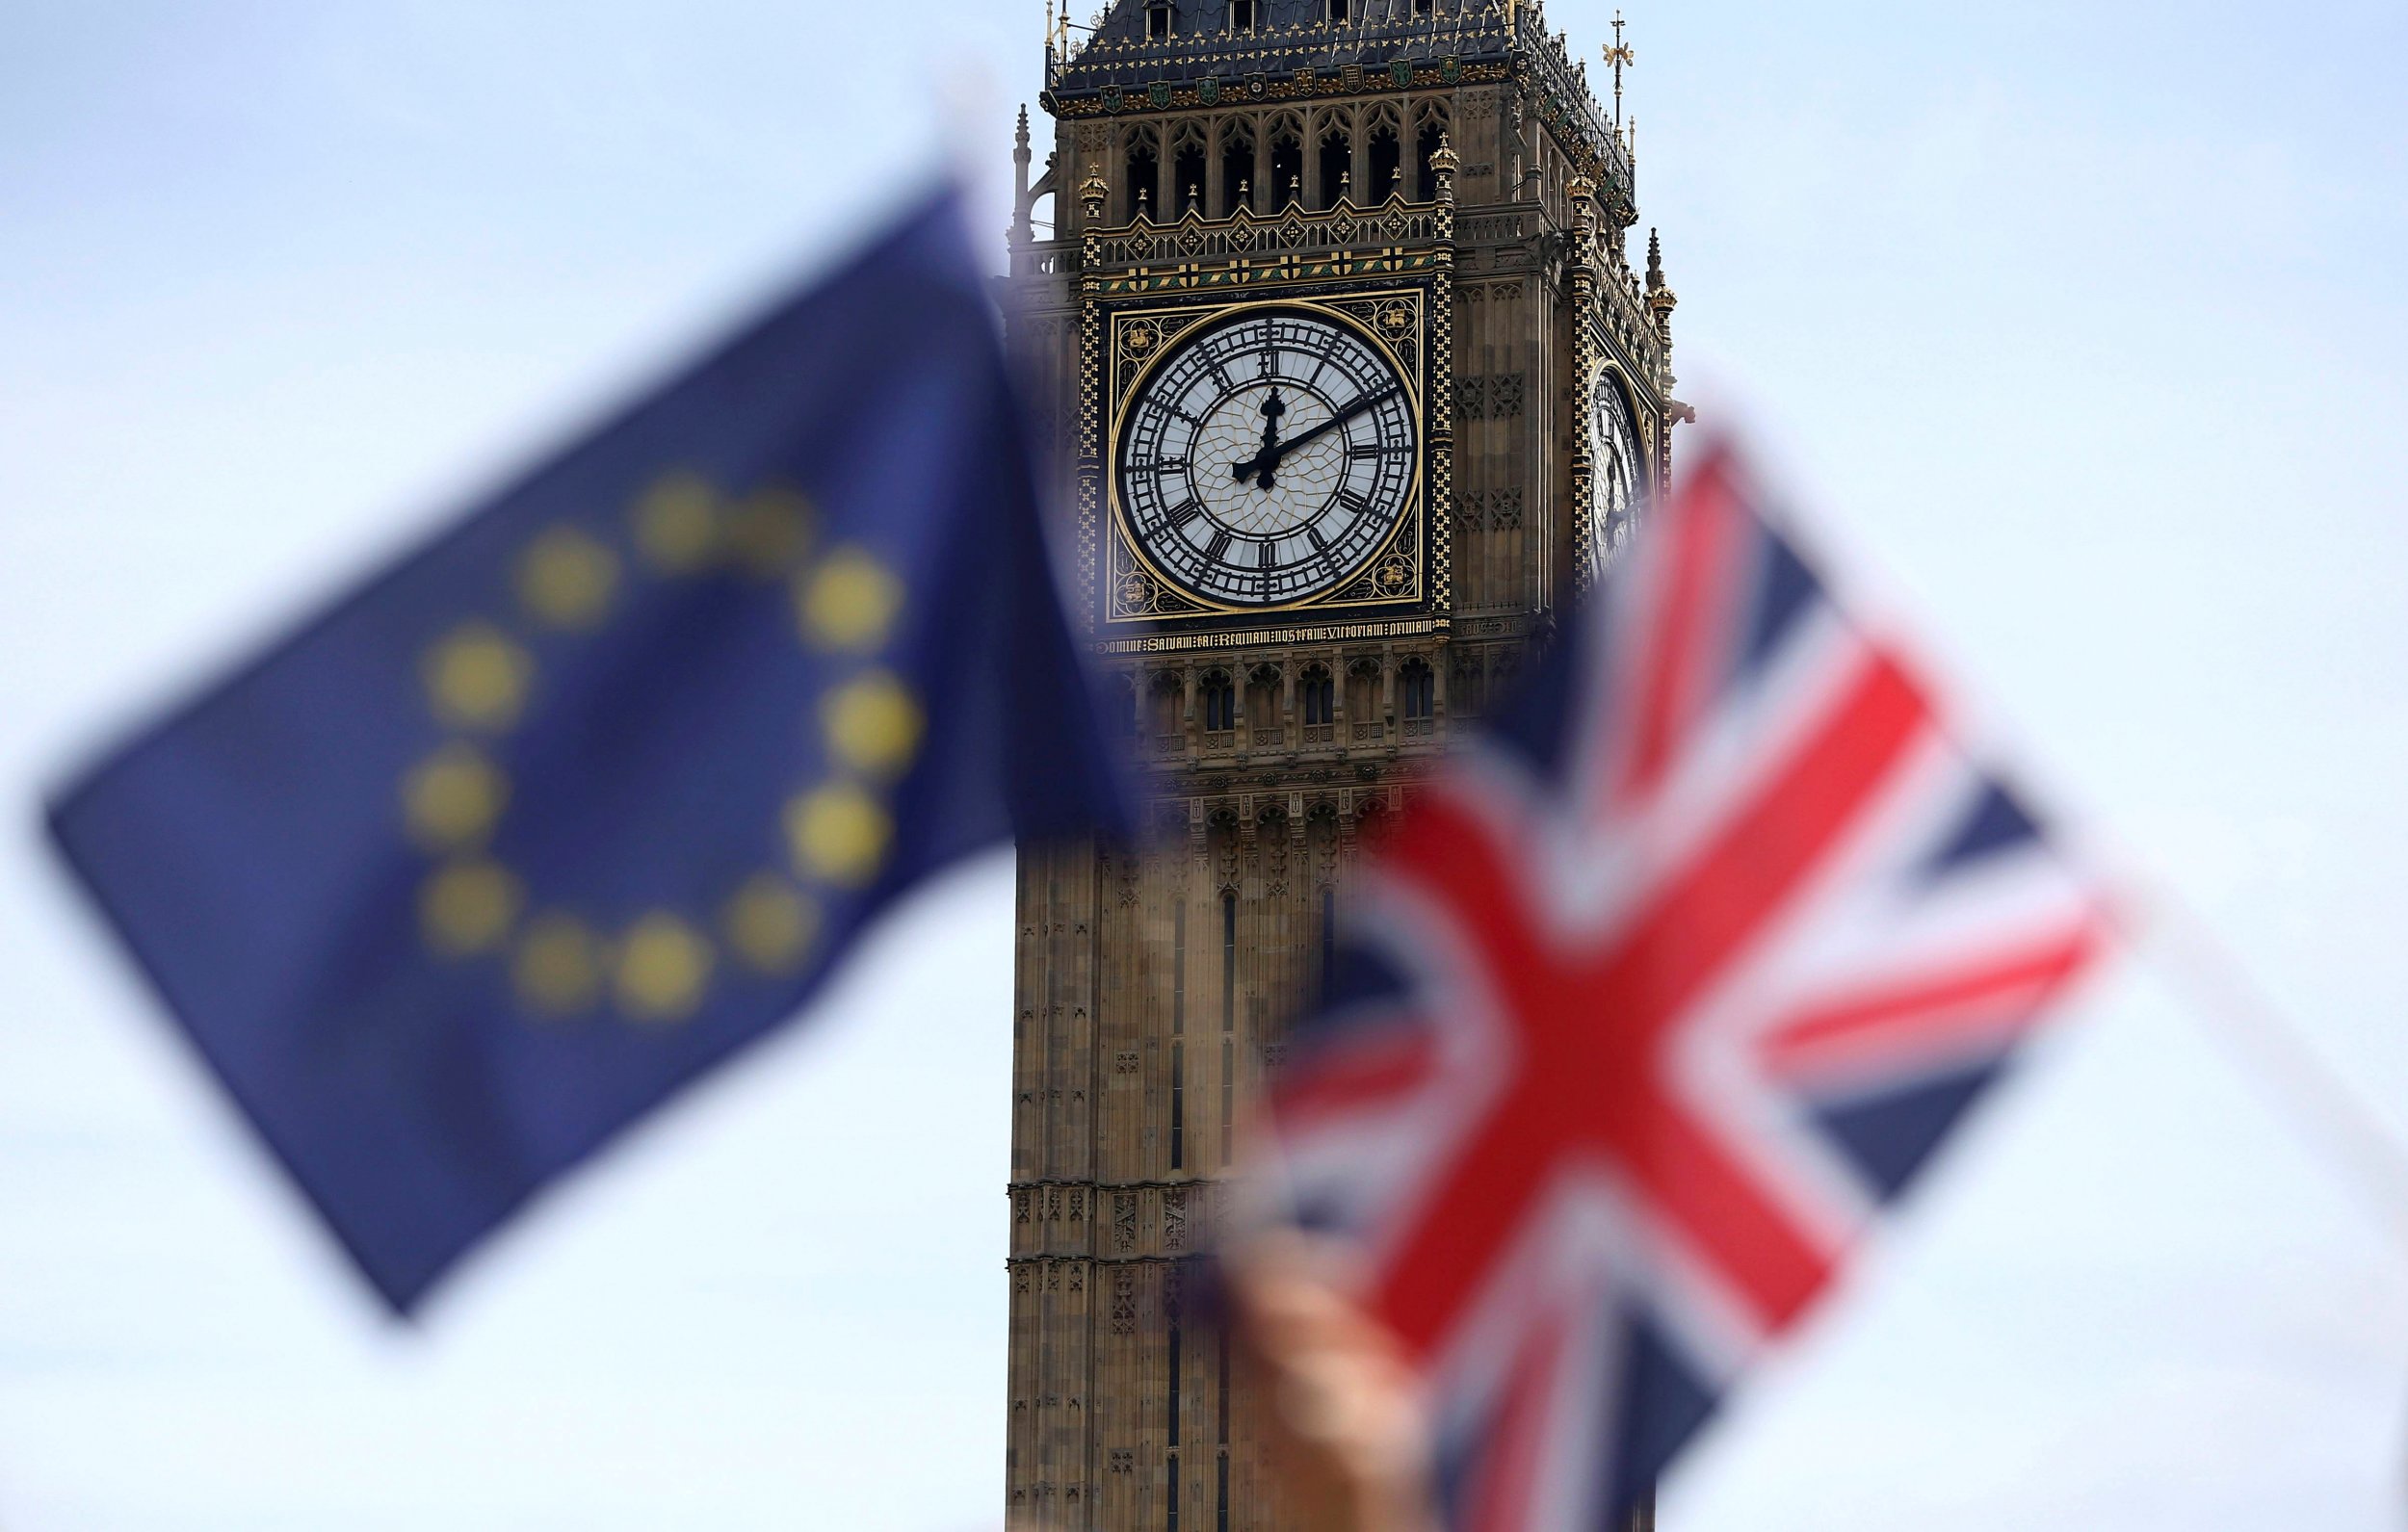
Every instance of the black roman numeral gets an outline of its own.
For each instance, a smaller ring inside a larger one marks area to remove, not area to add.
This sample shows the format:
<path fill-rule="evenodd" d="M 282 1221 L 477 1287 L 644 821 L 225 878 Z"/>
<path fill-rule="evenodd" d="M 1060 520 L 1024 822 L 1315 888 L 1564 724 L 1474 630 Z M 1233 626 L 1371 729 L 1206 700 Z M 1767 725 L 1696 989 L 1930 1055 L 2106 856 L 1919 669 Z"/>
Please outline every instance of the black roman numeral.
<path fill-rule="evenodd" d="M 1205 556 L 1209 562 L 1221 563 L 1233 540 L 1233 534 L 1226 529 L 1216 530 L 1214 537 L 1206 550 Z"/>

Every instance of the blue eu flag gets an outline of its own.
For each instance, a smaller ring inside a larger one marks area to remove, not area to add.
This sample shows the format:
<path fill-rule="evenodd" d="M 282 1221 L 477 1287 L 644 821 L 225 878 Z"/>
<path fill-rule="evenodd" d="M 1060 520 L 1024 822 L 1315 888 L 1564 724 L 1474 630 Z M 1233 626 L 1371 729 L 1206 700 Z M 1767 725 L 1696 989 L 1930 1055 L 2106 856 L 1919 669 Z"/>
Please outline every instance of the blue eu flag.
<path fill-rule="evenodd" d="M 219 1077 L 384 1298 L 406 1311 L 455 1260 L 532 1194 L 687 1082 L 777 1026 L 814 994 L 872 920 L 916 881 L 1004 840 L 1116 827 L 1123 803 L 1042 551 L 1034 475 L 987 299 L 949 194 L 932 200 L 834 275 L 543 467 L 102 765 L 55 807 L 56 839 Z"/>

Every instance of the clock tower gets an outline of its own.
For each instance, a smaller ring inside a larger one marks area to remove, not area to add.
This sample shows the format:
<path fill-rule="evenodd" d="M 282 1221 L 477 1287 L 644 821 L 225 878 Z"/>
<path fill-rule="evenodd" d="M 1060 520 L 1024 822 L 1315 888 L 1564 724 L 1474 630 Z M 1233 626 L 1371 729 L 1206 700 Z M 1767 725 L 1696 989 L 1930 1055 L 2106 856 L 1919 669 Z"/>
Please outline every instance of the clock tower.
<path fill-rule="evenodd" d="M 1629 534 L 1668 477 L 1671 296 L 1651 242 L 1643 272 L 1626 252 L 1636 215 L 1634 159 L 1617 102 L 1602 109 L 1566 42 L 1530 0 L 1116 0 L 1091 31 L 1049 17 L 1045 107 L 1053 148 L 1036 175 L 1024 117 L 1010 255 L 1010 327 L 1075 524 L 1073 599 L 1146 781 L 1149 844 L 1024 850 L 1018 871 L 1011 1185 L 1008 1513 L 1014 1527 L 1261 1532 L 1286 1528 L 1252 1425 L 1261 1402 L 1191 1296 L 1188 1265 L 1220 1214 L 1235 1131 L 1280 1051 L 1285 1019 L 1315 983 L 1355 848 L 1402 805 L 1414 780 L 1504 687 Z"/>

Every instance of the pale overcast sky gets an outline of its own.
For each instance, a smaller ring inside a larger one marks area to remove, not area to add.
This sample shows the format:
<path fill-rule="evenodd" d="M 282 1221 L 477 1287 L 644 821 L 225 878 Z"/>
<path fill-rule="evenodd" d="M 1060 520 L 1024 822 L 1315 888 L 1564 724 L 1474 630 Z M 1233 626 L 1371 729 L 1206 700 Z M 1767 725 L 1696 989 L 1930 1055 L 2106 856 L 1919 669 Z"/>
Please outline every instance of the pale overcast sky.
<path fill-rule="evenodd" d="M 388 1326 L 170 1035 L 36 845 L 34 803 L 91 745 L 298 612 L 843 240 L 925 173 L 962 81 L 987 168 L 1008 170 L 1008 108 L 1036 90 L 1037 4 L 614 3 L 19 0 L 0 11 L 0 1527 L 9 1532 L 857 1526 L 963 1532 L 1001 1520 L 1009 882 L 997 862 L 930 896 L 813 1022 L 639 1133 L 470 1267 L 414 1332 Z M 1685 394 L 1749 424 L 1792 485 L 1960 675 L 2061 802 L 2179 883 L 2391 1129 L 2408 1133 L 2408 665 L 2407 113 L 2397 85 L 2408 22 L 2399 4 L 1674 5 L 1631 0 L 1644 217 L 1665 231 Z M 2097 991 L 1828 1310 L 1686 1464 L 1666 1501 L 1667 1532 L 2399 1527 L 2408 1496 L 2408 1258 L 2141 964 Z M 1592 55 L 1612 7 L 1557 0 L 1551 18 Z"/>

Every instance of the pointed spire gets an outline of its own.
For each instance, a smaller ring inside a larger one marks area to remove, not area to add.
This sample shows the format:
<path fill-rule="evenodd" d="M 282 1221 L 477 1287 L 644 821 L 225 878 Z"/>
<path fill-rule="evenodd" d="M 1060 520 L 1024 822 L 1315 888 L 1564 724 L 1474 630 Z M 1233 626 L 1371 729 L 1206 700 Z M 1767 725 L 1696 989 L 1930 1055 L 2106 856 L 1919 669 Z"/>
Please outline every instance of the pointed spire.
<path fill-rule="evenodd" d="M 1677 296 L 1666 283 L 1662 268 L 1660 239 L 1656 230 L 1651 227 L 1647 282 L 1647 303 L 1655 319 L 1659 336 L 1669 354 L 1671 316 L 1678 303 Z M 1670 384 L 1668 376 L 1663 387 L 1668 391 Z"/>
<path fill-rule="evenodd" d="M 1027 244 L 1033 237 L 1032 210 L 1033 202 L 1030 193 L 1030 169 L 1032 157 L 1028 112 L 1025 104 L 1020 107 L 1013 153 L 1014 170 L 1013 219 L 1008 236 L 1009 242 L 1015 245 Z"/>

